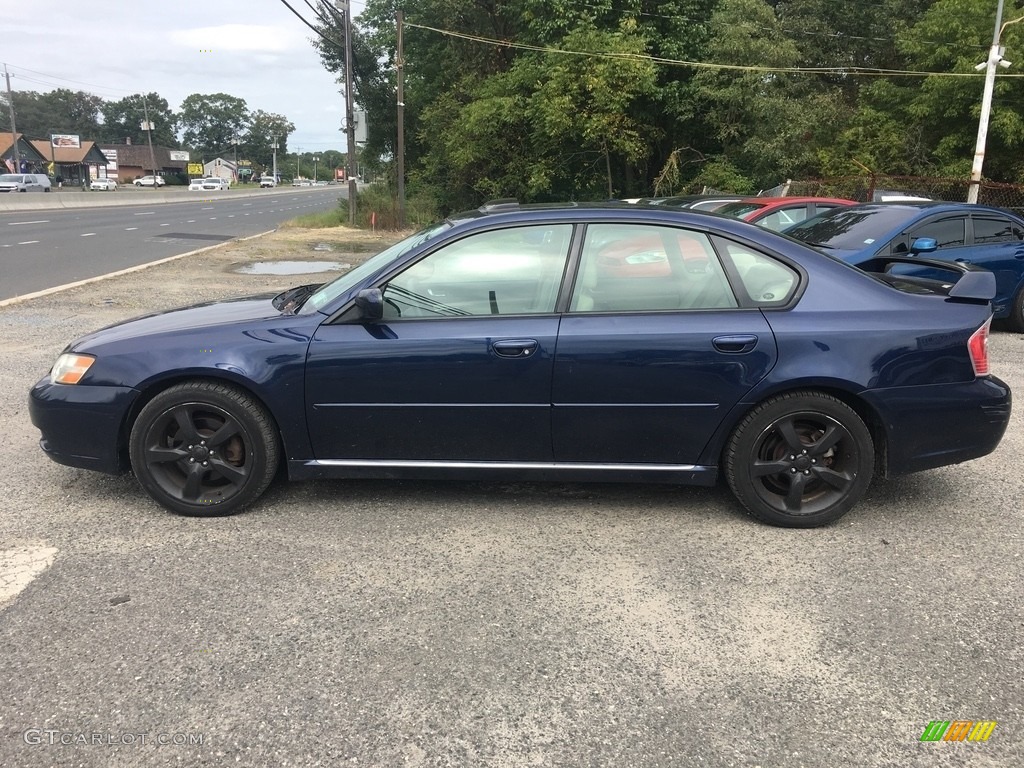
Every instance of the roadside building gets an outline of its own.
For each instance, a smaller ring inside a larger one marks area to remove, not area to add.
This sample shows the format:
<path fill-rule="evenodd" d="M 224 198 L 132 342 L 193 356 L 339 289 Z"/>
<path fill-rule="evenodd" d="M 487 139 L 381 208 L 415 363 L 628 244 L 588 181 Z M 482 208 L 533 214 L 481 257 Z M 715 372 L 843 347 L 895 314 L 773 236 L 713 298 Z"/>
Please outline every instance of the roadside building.
<path fill-rule="evenodd" d="M 45 173 L 48 160 L 35 146 L 20 133 L 0 132 L 0 172 L 7 173 Z M 15 142 L 17 142 L 18 153 L 21 167 L 15 167 Z"/>
<path fill-rule="evenodd" d="M 30 142 L 38 152 L 45 157 L 46 171 L 52 178 L 61 180 L 65 186 L 85 186 L 94 178 L 98 177 L 92 170 L 97 167 L 105 167 L 106 159 L 94 141 L 79 141 L 77 145 L 54 146 L 49 140 L 34 140 Z"/>
<path fill-rule="evenodd" d="M 204 164 L 204 176 L 209 177 L 218 177 L 233 183 L 238 182 L 237 170 L 235 164 L 232 160 L 218 157 Z"/>
<path fill-rule="evenodd" d="M 105 157 L 106 176 L 117 179 L 119 184 L 129 184 L 139 177 L 153 174 L 163 176 L 179 176 L 184 180 L 187 176 L 187 170 L 190 152 L 157 145 L 153 146 L 152 159 L 148 144 L 125 144 L 100 144 L 99 148 Z"/>

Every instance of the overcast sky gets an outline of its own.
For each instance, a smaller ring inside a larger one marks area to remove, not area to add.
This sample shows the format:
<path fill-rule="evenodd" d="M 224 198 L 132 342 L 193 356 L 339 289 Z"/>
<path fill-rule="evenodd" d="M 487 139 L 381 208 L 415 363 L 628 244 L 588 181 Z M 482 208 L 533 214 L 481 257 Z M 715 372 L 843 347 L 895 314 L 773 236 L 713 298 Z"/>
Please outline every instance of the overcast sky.
<path fill-rule="evenodd" d="M 288 143 L 288 150 L 319 151 L 346 148 L 341 127 L 345 101 L 333 75 L 325 70 L 310 42 L 313 32 L 277 0 L 0 0 L 0 61 L 7 65 L 13 90 L 50 91 L 60 87 L 90 92 L 107 100 L 117 100 L 133 93 L 158 92 L 176 112 L 184 98 L 193 93 L 224 93 L 244 99 L 249 109 L 283 114 L 297 126 Z M 314 14 L 302 0 L 289 0 L 289 4 L 312 23 Z M 358 17 L 365 3 L 352 0 L 353 15 Z M 0 124 L 9 130 L 5 115 Z"/>

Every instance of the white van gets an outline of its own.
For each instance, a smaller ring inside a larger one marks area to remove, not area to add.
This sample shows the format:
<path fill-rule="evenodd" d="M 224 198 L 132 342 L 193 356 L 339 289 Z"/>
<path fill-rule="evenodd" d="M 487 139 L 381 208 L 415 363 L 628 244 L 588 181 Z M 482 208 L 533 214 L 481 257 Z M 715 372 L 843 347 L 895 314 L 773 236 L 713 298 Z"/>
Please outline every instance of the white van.
<path fill-rule="evenodd" d="M 262 188 L 273 188 L 277 186 L 277 180 L 272 176 L 265 175 L 260 178 L 260 182 L 259 186 Z"/>
<path fill-rule="evenodd" d="M 0 192 L 23 192 L 34 191 L 51 192 L 51 184 L 49 178 L 43 174 L 2 174 L 0 177 Z"/>

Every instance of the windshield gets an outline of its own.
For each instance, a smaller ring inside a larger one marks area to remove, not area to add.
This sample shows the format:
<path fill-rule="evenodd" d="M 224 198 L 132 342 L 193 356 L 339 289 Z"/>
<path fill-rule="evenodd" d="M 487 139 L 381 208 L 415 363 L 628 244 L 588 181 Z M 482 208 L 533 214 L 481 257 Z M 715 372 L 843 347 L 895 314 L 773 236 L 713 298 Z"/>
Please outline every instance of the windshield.
<path fill-rule="evenodd" d="M 920 213 L 919 209 L 907 207 L 858 206 L 849 208 L 838 208 L 795 225 L 785 230 L 785 234 L 809 244 L 839 250 L 857 250 L 873 244 Z"/>
<path fill-rule="evenodd" d="M 750 213 L 764 207 L 764 204 L 743 202 L 730 202 L 714 209 L 716 213 L 737 218 L 741 218 Z"/>
<path fill-rule="evenodd" d="M 395 244 L 323 286 L 308 299 L 306 306 L 318 310 L 370 275 L 393 262 L 412 249 L 426 242 L 452 226 L 449 222 L 443 222 L 416 233 Z"/>
<path fill-rule="evenodd" d="M 0 182 L 20 182 L 24 179 L 22 176 L 10 174 L 4 174 L 0 176 Z"/>

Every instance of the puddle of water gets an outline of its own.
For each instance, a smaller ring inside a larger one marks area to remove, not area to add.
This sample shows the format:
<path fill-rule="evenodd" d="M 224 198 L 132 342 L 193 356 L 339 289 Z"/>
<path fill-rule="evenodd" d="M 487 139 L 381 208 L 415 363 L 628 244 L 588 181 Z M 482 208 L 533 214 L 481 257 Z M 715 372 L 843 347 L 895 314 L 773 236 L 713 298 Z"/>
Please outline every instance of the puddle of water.
<path fill-rule="evenodd" d="M 268 262 L 258 262 L 239 267 L 233 271 L 242 274 L 277 275 L 286 275 L 307 274 L 336 271 L 342 271 L 348 269 L 351 265 L 347 263 L 324 261 L 272 261 Z"/>
<path fill-rule="evenodd" d="M 334 250 L 333 246 L 327 243 L 318 243 L 311 249 L 314 251 L 327 251 L 329 252 Z"/>

